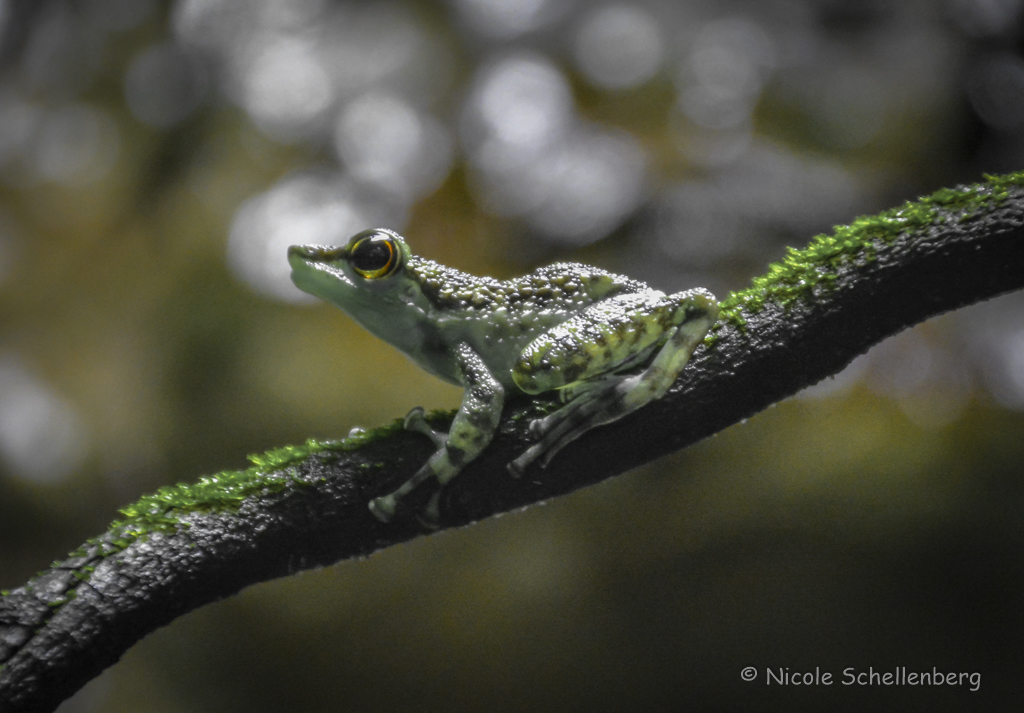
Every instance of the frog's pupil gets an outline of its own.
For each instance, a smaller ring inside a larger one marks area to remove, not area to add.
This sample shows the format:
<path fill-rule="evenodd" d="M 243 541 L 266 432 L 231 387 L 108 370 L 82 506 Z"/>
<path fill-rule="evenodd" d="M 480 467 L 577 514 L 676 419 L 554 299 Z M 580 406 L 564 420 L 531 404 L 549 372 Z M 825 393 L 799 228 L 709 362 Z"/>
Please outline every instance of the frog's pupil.
<path fill-rule="evenodd" d="M 353 252 L 352 259 L 353 265 L 359 270 L 365 272 L 375 272 L 385 269 L 392 260 L 393 248 L 388 238 L 368 238 L 357 244 Z"/>

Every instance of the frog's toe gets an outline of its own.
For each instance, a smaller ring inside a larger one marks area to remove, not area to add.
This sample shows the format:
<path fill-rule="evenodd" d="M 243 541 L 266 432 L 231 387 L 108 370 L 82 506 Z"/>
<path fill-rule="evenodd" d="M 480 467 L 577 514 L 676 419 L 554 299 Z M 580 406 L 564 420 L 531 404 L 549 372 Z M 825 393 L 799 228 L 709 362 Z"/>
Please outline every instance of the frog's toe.
<path fill-rule="evenodd" d="M 536 444 L 525 451 L 517 458 L 507 464 L 507 469 L 511 476 L 517 479 L 521 478 L 529 466 L 536 458 L 539 452 Z"/>
<path fill-rule="evenodd" d="M 397 506 L 397 499 L 392 495 L 389 495 L 376 498 L 370 501 L 369 506 L 370 511 L 382 522 L 387 523 L 393 519 Z"/>
<path fill-rule="evenodd" d="M 538 441 L 515 460 L 508 464 L 508 469 L 513 476 L 519 477 L 534 460 L 544 467 L 567 445 L 595 427 L 616 420 L 633 409 L 626 403 L 626 396 L 635 385 L 637 376 L 618 380 L 608 389 L 590 391 L 557 411 L 541 419 L 536 419 L 530 424 L 529 431 Z"/>
<path fill-rule="evenodd" d="M 415 515 L 418 522 L 426 529 L 431 530 L 435 530 L 439 529 L 440 512 L 439 503 L 441 492 L 440 489 L 433 494 L 428 502 L 420 512 Z"/>
<path fill-rule="evenodd" d="M 447 440 L 448 434 L 436 431 L 428 424 L 425 418 L 425 410 L 421 407 L 415 407 L 409 411 L 404 420 L 403 425 L 404 429 L 411 432 L 419 433 L 426 436 L 432 440 L 436 447 L 440 448 L 444 446 Z"/>
<path fill-rule="evenodd" d="M 551 416 L 541 419 L 533 419 L 528 426 L 528 433 L 535 439 L 542 437 L 545 431 L 544 424 Z"/>
<path fill-rule="evenodd" d="M 529 434 L 536 439 L 542 439 L 562 424 L 573 419 L 576 415 L 585 409 L 586 404 L 590 403 L 599 395 L 592 391 L 571 402 L 554 412 L 542 418 L 533 420 L 529 426 Z"/>
<path fill-rule="evenodd" d="M 535 439 L 543 439 L 545 435 L 564 421 L 569 414 L 579 408 L 578 403 L 574 402 L 565 406 L 554 412 L 542 418 L 532 420 L 528 428 L 529 434 Z"/>
<path fill-rule="evenodd" d="M 560 389 L 558 393 L 560 401 L 564 403 L 570 403 L 582 400 L 586 400 L 612 387 L 624 378 L 621 374 L 609 374 L 597 379 L 577 382 Z"/>
<path fill-rule="evenodd" d="M 540 456 L 542 449 L 540 444 L 536 444 L 528 449 L 516 459 L 507 464 L 507 469 L 512 477 L 517 478 L 521 478 L 530 464 Z"/>
<path fill-rule="evenodd" d="M 404 419 L 403 425 L 406 430 L 415 430 L 419 427 L 418 424 L 425 422 L 425 410 L 420 405 L 411 409 L 407 414 Z"/>
<path fill-rule="evenodd" d="M 585 404 L 593 400 L 593 396 L 579 399 L 570 403 L 545 417 L 532 420 L 528 428 L 530 434 L 537 442 L 517 458 L 506 465 L 509 472 L 514 478 L 520 478 L 529 466 L 536 460 L 541 459 L 541 467 L 545 467 L 550 460 L 564 443 L 552 449 L 552 445 L 557 441 L 566 424 L 573 426 L 579 421 L 577 414 L 582 411 Z"/>

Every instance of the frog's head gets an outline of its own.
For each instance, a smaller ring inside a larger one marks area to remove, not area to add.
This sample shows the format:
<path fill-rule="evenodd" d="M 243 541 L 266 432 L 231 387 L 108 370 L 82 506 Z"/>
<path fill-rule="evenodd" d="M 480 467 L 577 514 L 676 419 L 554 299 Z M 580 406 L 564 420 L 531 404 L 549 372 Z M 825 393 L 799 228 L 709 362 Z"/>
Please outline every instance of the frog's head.
<path fill-rule="evenodd" d="M 304 291 L 340 307 L 354 316 L 363 309 L 377 307 L 378 312 L 382 301 L 400 300 L 408 279 L 403 272 L 410 255 L 408 245 L 399 234 L 387 229 L 370 229 L 362 232 L 351 238 L 345 247 L 311 246 L 291 246 L 287 252 L 292 271 L 291 278 L 295 285 Z"/>

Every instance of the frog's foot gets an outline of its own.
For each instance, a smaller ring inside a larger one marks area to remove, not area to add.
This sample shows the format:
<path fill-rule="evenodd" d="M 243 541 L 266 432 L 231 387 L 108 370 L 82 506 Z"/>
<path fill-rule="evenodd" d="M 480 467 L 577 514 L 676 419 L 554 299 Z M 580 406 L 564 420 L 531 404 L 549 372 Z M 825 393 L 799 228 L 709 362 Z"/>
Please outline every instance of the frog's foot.
<path fill-rule="evenodd" d="M 408 481 L 395 491 L 387 495 L 373 499 L 369 504 L 369 508 L 376 517 L 383 522 L 390 522 L 394 517 L 399 501 L 421 483 L 435 473 L 427 463 Z M 426 421 L 424 409 L 420 407 L 415 407 L 406 415 L 403 426 L 406 430 L 428 436 L 439 450 L 443 450 L 447 439 L 447 434 L 433 429 Z M 434 530 L 438 519 L 436 499 L 432 499 L 427 507 L 433 507 L 433 512 L 425 512 L 426 521 L 420 521 L 425 523 L 432 521 Z"/>
<path fill-rule="evenodd" d="M 426 435 L 437 446 L 437 450 L 417 472 L 397 489 L 390 494 L 373 499 L 369 504 L 369 508 L 377 518 L 384 522 L 390 522 L 394 517 L 400 501 L 428 479 L 435 478 L 441 488 L 457 475 L 466 460 L 466 451 L 461 445 L 465 440 L 459 425 L 460 421 L 458 415 L 453 423 L 452 432 L 456 434 L 454 444 L 450 435 L 433 430 L 426 421 L 423 409 L 418 407 L 411 410 L 406 417 L 404 425 L 408 430 Z M 423 510 L 417 514 L 417 518 L 427 529 L 438 529 L 440 489 L 433 495 Z"/>
<path fill-rule="evenodd" d="M 558 397 L 560 402 L 564 404 L 589 399 L 595 392 L 599 392 L 620 381 L 623 377 L 618 374 L 609 374 L 600 378 L 588 381 L 580 381 L 565 387 L 558 391 Z M 531 422 L 531 432 L 535 436 L 539 434 L 533 433 L 534 426 Z"/>
<path fill-rule="evenodd" d="M 431 439 L 437 448 L 443 448 L 447 441 L 448 433 L 437 431 L 428 424 L 425 418 L 425 410 L 421 407 L 415 407 L 409 411 L 404 420 L 403 427 L 408 431 L 419 433 L 426 436 Z"/>
<path fill-rule="evenodd" d="M 369 509 L 381 521 L 387 523 L 393 519 L 400 501 L 428 478 L 435 475 L 433 464 L 436 459 L 436 456 L 425 464 L 411 478 L 390 494 L 374 498 L 369 504 Z M 436 511 L 437 503 L 432 499 L 431 503 Z M 437 520 L 436 512 L 432 519 Z M 432 505 L 428 502 L 428 508 Z"/>
<path fill-rule="evenodd" d="M 401 494 L 397 492 L 388 495 L 376 498 L 370 502 L 369 509 L 381 522 L 389 523 L 394 517 Z M 437 530 L 439 526 L 440 513 L 439 504 L 441 490 L 439 490 L 433 494 L 428 502 L 421 511 L 415 514 L 417 520 L 426 530 Z"/>
<path fill-rule="evenodd" d="M 433 531 L 439 529 L 440 511 L 439 504 L 441 492 L 440 489 L 432 494 L 430 499 L 421 511 L 416 514 L 416 519 L 425 529 Z"/>
<path fill-rule="evenodd" d="M 629 377 L 617 375 L 606 378 L 599 383 L 600 388 L 593 387 L 582 390 L 574 400 L 546 417 L 532 421 L 529 428 L 530 434 L 539 440 L 517 458 L 508 464 L 507 468 L 513 477 L 520 477 L 533 462 L 539 459 L 543 468 L 564 447 L 587 431 L 597 426 L 614 421 L 638 407 L 625 404 L 624 399 L 641 380 L 641 375 Z"/>
<path fill-rule="evenodd" d="M 369 505 L 369 509 L 378 520 L 387 523 L 393 519 L 397 506 L 397 498 L 393 494 L 372 499 Z"/>

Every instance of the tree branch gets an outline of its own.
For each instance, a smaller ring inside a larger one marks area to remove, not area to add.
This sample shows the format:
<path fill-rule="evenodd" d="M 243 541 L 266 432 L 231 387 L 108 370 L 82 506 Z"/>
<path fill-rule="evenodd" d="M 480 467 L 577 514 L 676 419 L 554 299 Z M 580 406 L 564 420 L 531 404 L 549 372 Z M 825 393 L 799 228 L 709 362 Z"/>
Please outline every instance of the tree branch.
<path fill-rule="evenodd" d="M 589 433 L 564 450 L 546 470 L 532 469 L 520 480 L 511 479 L 504 466 L 529 445 L 528 420 L 552 405 L 524 399 L 510 404 L 492 446 L 443 491 L 441 528 L 455 527 L 566 493 L 608 478 L 707 437 L 838 371 L 875 343 L 929 317 L 1024 286 L 1024 173 L 930 196 L 817 237 L 806 250 L 792 252 L 750 288 L 725 300 L 722 321 L 666 397 L 621 421 Z M 48 711 L 120 657 L 137 640 L 180 615 L 259 582 L 370 553 L 425 533 L 413 517 L 400 517 L 392 524 L 379 523 L 367 509 L 368 501 L 405 481 L 433 451 L 428 440 L 393 425 L 364 436 L 330 444 L 314 443 L 267 453 L 248 471 L 223 473 L 193 485 L 165 488 L 122 511 L 125 517 L 71 556 L 0 599 L 0 712 Z M 431 495 L 424 486 L 409 505 L 411 509 Z M 451 413 L 432 416 L 440 423 Z"/>

